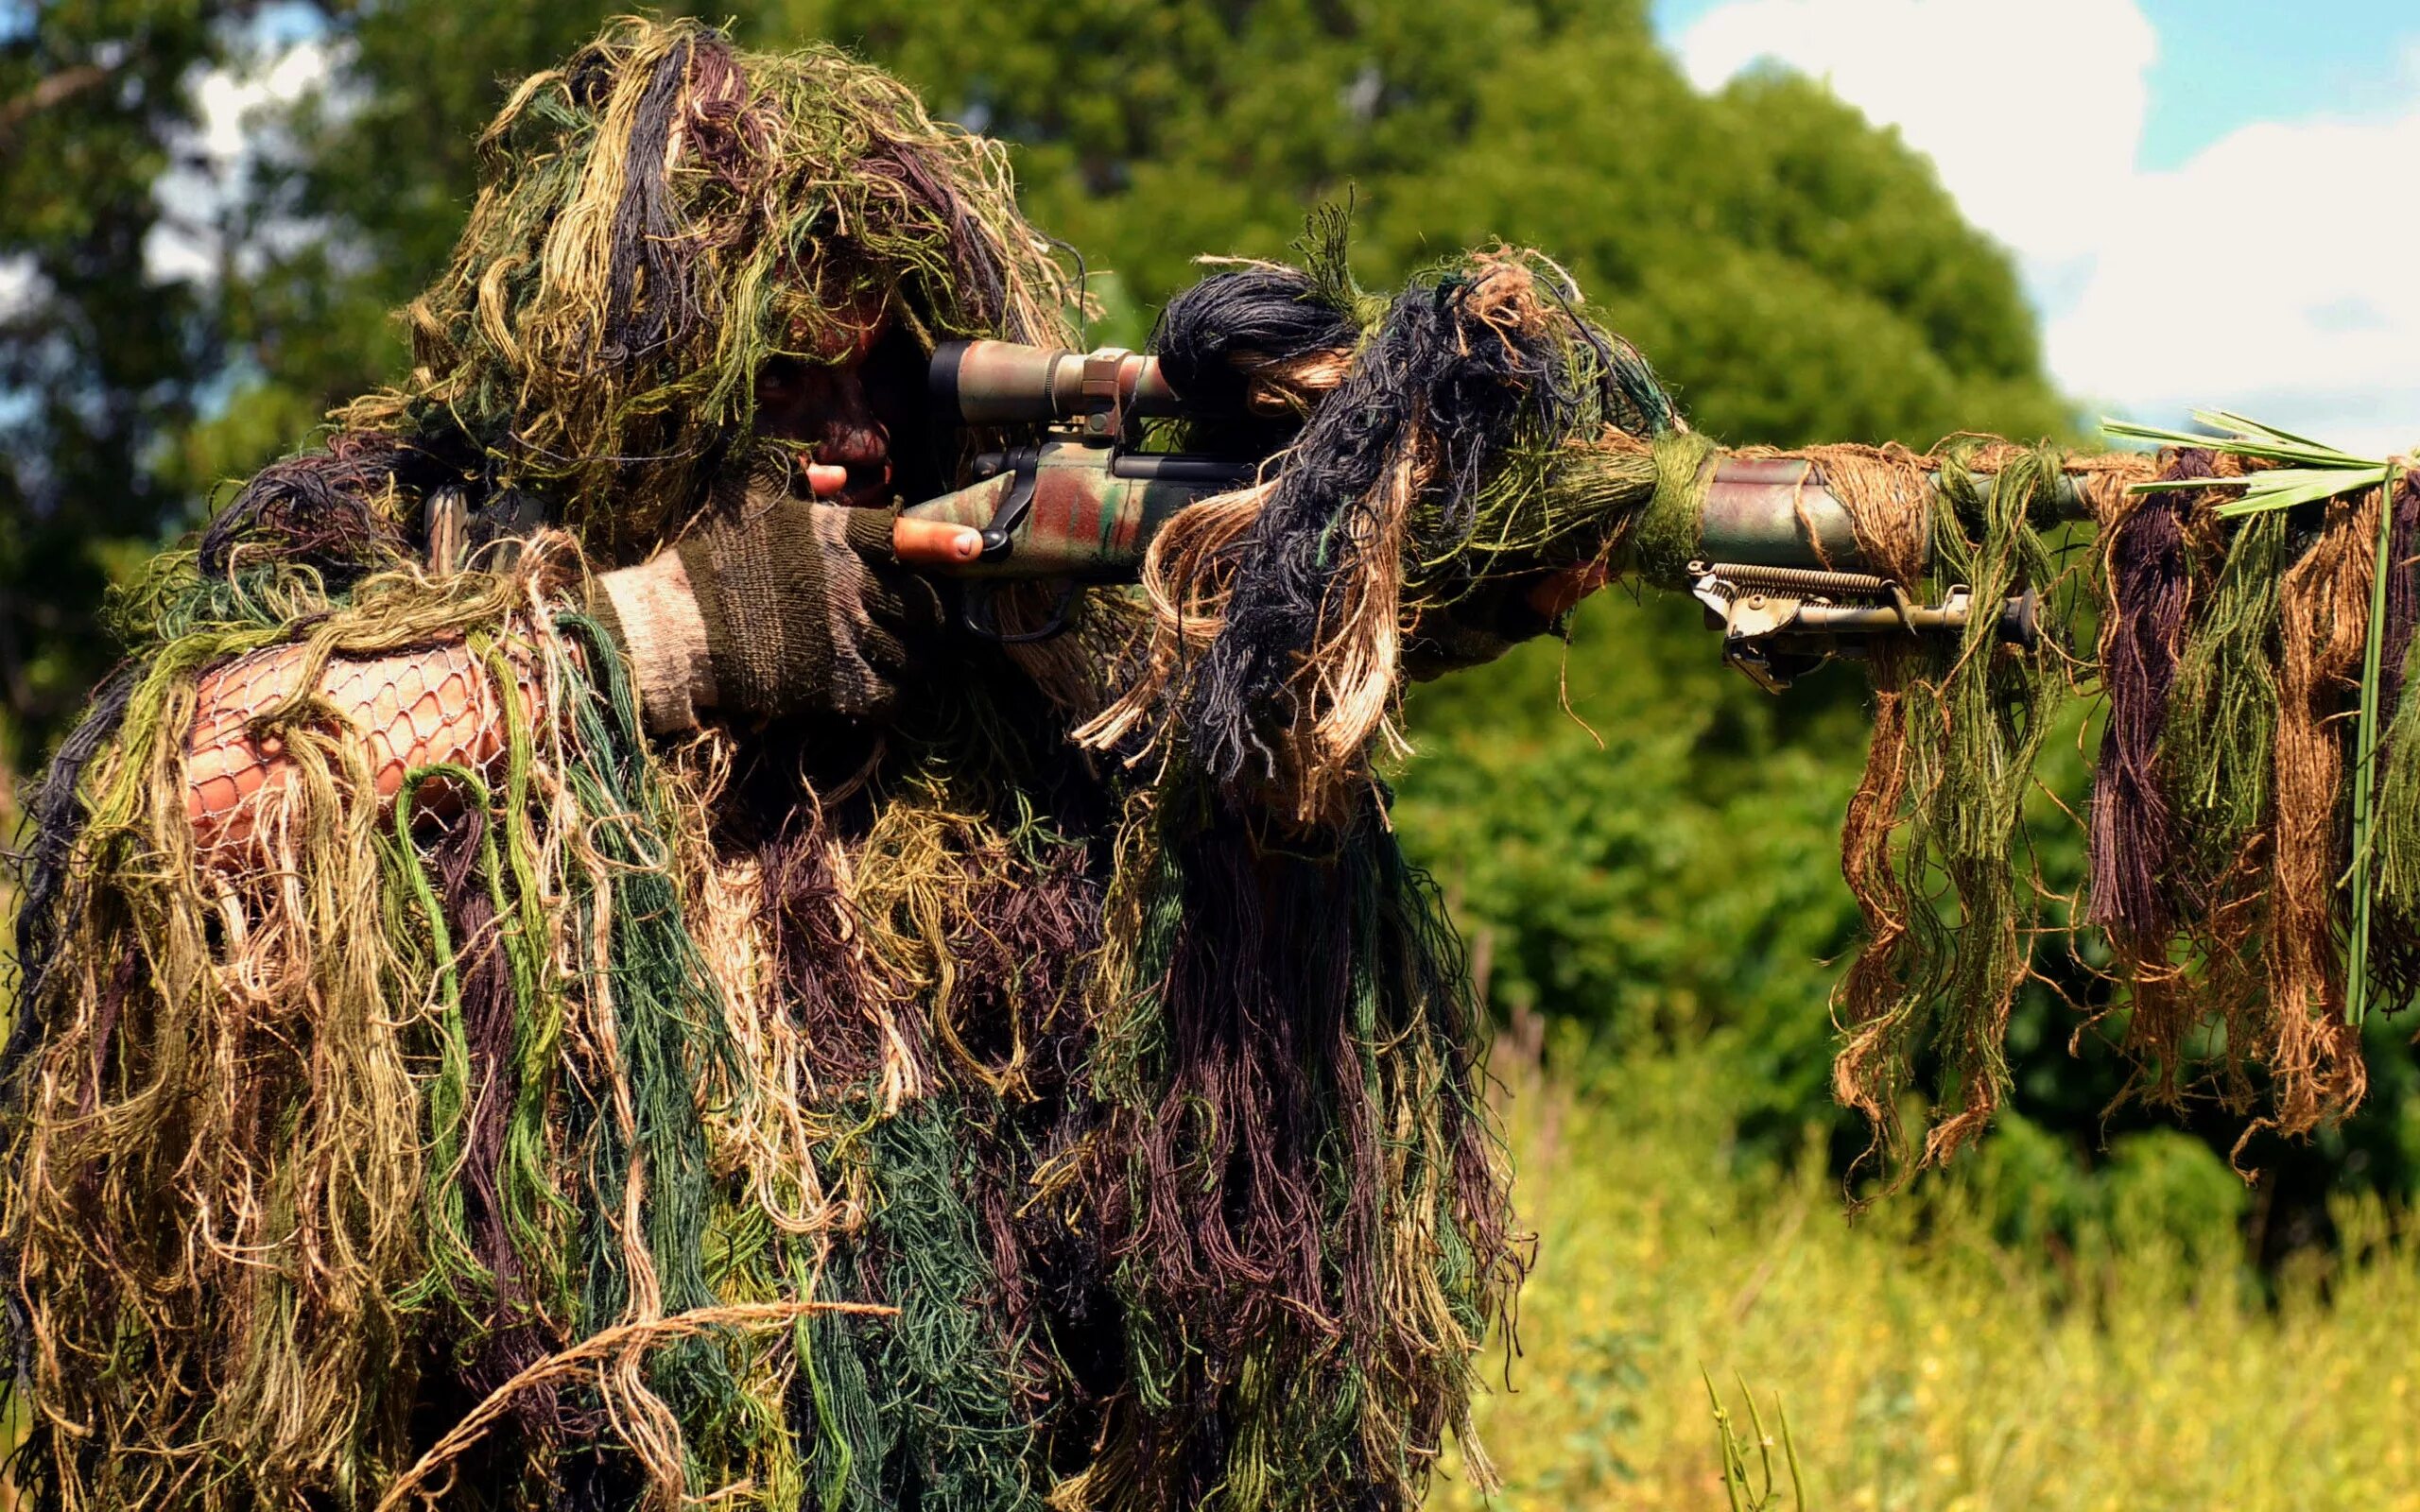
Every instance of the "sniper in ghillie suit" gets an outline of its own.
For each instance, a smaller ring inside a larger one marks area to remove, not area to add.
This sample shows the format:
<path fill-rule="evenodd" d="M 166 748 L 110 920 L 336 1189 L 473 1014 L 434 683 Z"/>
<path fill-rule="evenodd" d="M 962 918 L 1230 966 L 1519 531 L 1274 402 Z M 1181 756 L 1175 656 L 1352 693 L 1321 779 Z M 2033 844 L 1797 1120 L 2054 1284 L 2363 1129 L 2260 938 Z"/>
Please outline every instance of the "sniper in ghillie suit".
<path fill-rule="evenodd" d="M 1486 1485 L 1470 1403 L 1528 1258 L 1481 1084 L 1481 1025 L 1463 948 L 1389 817 L 1405 684 L 1485 664 L 1613 580 L 1695 595 L 1727 661 L 1772 690 L 1837 657 L 1871 680 L 1872 754 L 1846 811 L 1841 862 L 1866 934 L 1840 991 L 1839 1096 L 1871 1119 L 1881 1170 L 1945 1159 L 2002 1102 L 2009 1014 L 2045 929 L 2090 934 L 2149 1099 L 2209 1091 L 2302 1134 L 2360 1098 L 2360 1019 L 2420 990 L 2420 701 L 2402 698 L 2420 602 L 2420 490 L 2399 459 L 2353 457 L 2242 420 L 2106 455 L 1966 435 L 1935 448 L 1727 449 L 1700 431 L 1547 250 L 1482 245 L 1382 292 L 1354 283 L 1344 209 L 1314 215 L 1290 262 L 1209 260 L 1138 351 L 1085 350 L 1080 264 L 1020 213 L 999 146 L 931 119 L 901 84 L 832 50 L 752 53 L 690 22 L 625 21 L 516 90 L 480 141 L 480 188 L 448 267 L 403 314 L 410 365 L 242 489 L 123 597 L 128 659 L 97 689 L 32 797 L 0 1207 L 25 1430 L 12 1471 L 32 1506 L 668 1507 L 698 1500 L 842 1509 L 1398 1507 L 1418 1503 L 1446 1445 Z M 2025 799 L 2057 707 L 2088 688 L 2109 700 L 2090 807 L 2090 893 L 2052 918 L 2030 871 Z"/>

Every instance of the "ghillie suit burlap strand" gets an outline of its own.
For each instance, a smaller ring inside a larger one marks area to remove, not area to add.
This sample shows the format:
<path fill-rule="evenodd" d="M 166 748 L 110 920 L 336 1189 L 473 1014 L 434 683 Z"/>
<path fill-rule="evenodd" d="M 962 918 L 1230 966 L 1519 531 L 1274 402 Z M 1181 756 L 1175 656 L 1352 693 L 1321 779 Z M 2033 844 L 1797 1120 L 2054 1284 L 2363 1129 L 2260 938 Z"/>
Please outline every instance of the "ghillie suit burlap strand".
<path fill-rule="evenodd" d="M 2110 666 L 2112 742 L 2105 745 L 2095 817 L 2092 917 L 2106 926 L 2118 974 L 2135 983 L 2127 1040 L 2144 1054 L 2154 1092 L 2173 1097 L 2199 1041 L 2225 1044 L 2221 1091 L 2239 1104 L 2265 1089 L 2275 1126 L 2298 1133 L 2350 1108 L 2366 1086 L 2356 1027 L 2346 1018 L 2353 738 L 2380 523 L 2378 490 L 2228 521 L 2216 514 L 2226 490 L 2140 493 L 2111 523 L 2103 640 L 2122 638 L 2139 649 Z M 2411 803 L 2394 755 L 2415 738 L 2403 696 L 2416 591 L 2413 528 L 2420 507 L 2407 479 L 2397 490 L 2385 626 L 2384 754 L 2369 973 L 2372 996 L 2396 1005 L 2412 996 L 2413 917 L 2391 859 L 2410 853 Z M 2161 480 L 2240 476 L 2238 458 L 2187 450 L 2166 459 Z M 2109 775 L 2121 762 L 2135 775 L 2119 783 Z"/>
<path fill-rule="evenodd" d="M 1314 217 L 1305 271 L 1262 267 L 1213 277 L 1170 306 L 1156 340 L 1176 381 L 1196 386 L 1230 325 L 1288 346 L 1251 357 L 1246 406 L 1305 405 L 1309 417 L 1275 469 L 1253 487 L 1185 510 L 1153 541 L 1143 571 L 1156 623 L 1145 675 L 1080 737 L 1104 749 L 1136 743 L 1190 769 L 1228 798 L 1272 800 L 1301 823 L 1335 822 L 1353 807 L 1374 748 L 1403 749 L 1393 720 L 1405 650 L 1451 661 L 1450 641 L 1490 622 L 1506 623 L 1505 642 L 1545 629 L 1545 616 L 1525 612 L 1516 590 L 1550 570 L 1610 555 L 1628 518 L 1624 501 L 1587 488 L 1580 454 L 1603 445 L 1616 457 L 1686 426 L 1637 352 L 1577 316 L 1578 295 L 1560 269 L 1533 255 L 1497 249 L 1381 302 L 1358 291 L 1344 269 L 1341 215 Z M 1257 314 L 1325 303 L 1341 330 Z"/>
<path fill-rule="evenodd" d="M 840 1509 L 1388 1507 L 1415 1503 L 1449 1436 L 1467 1436 L 1477 1353 L 1516 1280 L 1520 1253 L 1478 1086 L 1477 1005 L 1434 890 L 1397 850 L 1374 768 L 1407 666 L 1472 660 L 1551 623 L 1527 597 L 1540 577 L 1608 551 L 1656 436 L 1681 427 L 1636 353 L 1588 325 L 1550 264 L 1501 250 L 1433 272 L 1390 301 L 1353 290 L 1331 227 L 1305 271 L 1260 266 L 1216 274 L 1169 318 L 1167 354 L 1226 376 L 1271 456 L 1265 481 L 1150 604 L 1096 591 L 1068 636 L 1032 648 L 936 641 L 887 727 L 815 711 L 654 741 L 583 580 L 698 521 L 766 455 L 752 437 L 751 373 L 767 355 L 833 361 L 821 323 L 875 303 L 914 354 L 942 335 L 1055 338 L 1065 280 L 1009 200 L 996 149 L 926 122 L 897 85 L 828 54 L 742 55 L 704 27 L 630 22 L 517 94 L 487 141 L 487 184 L 452 271 L 409 314 L 416 367 L 403 387 L 345 410 L 325 445 L 265 471 L 121 607 L 130 658 L 55 763 L 36 802 L 0 1218 L 27 1429 L 12 1466 L 29 1504 L 64 1507 L 671 1506 L 702 1498 Z M 540 511 L 564 527 L 430 571 L 421 522 L 442 490 L 482 521 Z"/>
<path fill-rule="evenodd" d="M 2066 677 L 2068 597 L 2043 537 L 2060 455 L 1982 437 L 1957 437 L 1927 455 L 1899 447 L 1835 446 L 1723 453 L 1694 438 L 1659 446 L 1657 485 L 1634 529 L 1638 569 L 1649 581 L 1678 588 L 1688 580 L 1708 479 L 1721 457 L 1803 458 L 1847 514 L 1858 560 L 1820 563 L 1876 572 L 1928 603 L 1955 583 L 1987 606 L 2031 589 L 2048 595 L 2048 634 L 2032 649 L 2002 644 L 1996 614 L 1973 615 L 1959 635 L 1874 638 L 1866 651 L 1876 724 L 1862 779 L 1848 803 L 1842 835 L 1842 872 L 1863 918 L 1865 936 L 1840 981 L 1838 1012 L 1844 1037 L 1834 1073 L 1837 1095 L 1870 1119 L 1881 1147 L 1895 1147 L 1901 1106 L 1919 1068 L 1937 1068 L 1938 1119 L 1926 1134 L 1925 1158 L 1944 1157 L 1986 1122 L 2006 1088 L 2002 1041 L 2017 993 L 2031 974 L 2036 885 L 2026 868 L 2023 813 L 2041 744 Z"/>
<path fill-rule="evenodd" d="M 1720 455 L 1804 457 L 1850 517 L 1858 562 L 1922 595 L 1963 584 L 1987 605 L 2030 589 L 2041 595 L 2042 638 L 2031 648 L 2009 644 L 1978 615 L 1961 638 L 1877 640 L 1868 648 L 1876 731 L 1843 828 L 1843 871 L 1867 930 L 1840 984 L 1838 1095 L 1871 1120 L 1882 1153 L 1943 1160 L 1979 1131 L 2008 1091 L 2004 1040 L 2017 993 L 2048 978 L 2035 969 L 2043 936 L 2065 932 L 2075 961 L 2106 963 L 2080 1006 L 2136 1059 L 2135 1091 L 2166 1104 L 2203 1094 L 2255 1115 L 2250 1127 L 2300 1135 L 2351 1109 L 2365 1089 L 2358 1026 L 2348 1022 L 2355 724 L 2381 524 L 2379 489 L 2234 518 L 2221 511 L 2240 490 L 2157 486 L 2241 477 L 2258 463 L 2212 450 L 2073 455 L 1958 437 L 1927 455 L 1863 446 L 1723 455 L 1693 437 L 1659 442 L 1660 477 L 1633 531 L 1638 569 L 1651 582 L 1683 585 L 1711 467 Z M 2420 718 L 2406 696 L 2420 588 L 2420 499 L 2405 472 L 2396 487 L 2386 590 L 2366 985 L 2371 1001 L 2400 1006 L 2418 988 L 2413 886 Z M 2028 811 L 2043 740 L 2064 700 L 2097 694 L 2106 709 L 2084 823 L 2090 870 L 2080 897 L 2051 895 L 2038 873 Z M 2064 472 L 2100 532 L 2088 554 L 2063 527 L 2054 499 Z M 1900 1113 L 1916 1092 L 1930 1103 L 1921 1145 L 1905 1146 Z"/>
<path fill-rule="evenodd" d="M 1152 778 L 1131 806 L 1110 919 L 1115 976 L 1128 983 L 1097 1057 L 1116 1105 L 1106 1143 L 1131 1175 L 1101 1211 L 1121 1244 L 1116 1284 L 1131 1312 L 1138 1408 L 1113 1417 L 1109 1455 L 1080 1483 L 1086 1501 L 1125 1476 L 1185 1494 L 1202 1432 L 1233 1435 L 1226 1494 L 1250 1503 L 1340 1496 L 1382 1463 L 1381 1486 L 1417 1486 L 1446 1434 L 1461 1430 L 1469 1362 L 1512 1279 L 1512 1251 L 1474 1082 L 1476 1030 L 1460 953 L 1426 882 L 1400 855 L 1370 760 L 1389 740 L 1408 655 L 1440 640 L 1534 633 L 1548 622 L 1519 596 L 1543 575 L 1609 549 L 1612 515 L 1561 486 L 1561 460 L 1622 424 L 1644 435 L 1678 424 L 1669 401 L 1637 355 L 1576 315 L 1577 295 L 1549 265 L 1502 249 L 1422 278 L 1391 301 L 1361 295 L 1344 270 L 1340 220 L 1319 219 L 1305 244 L 1308 270 L 1258 265 L 1213 276 L 1170 306 L 1154 342 L 1190 393 L 1231 393 L 1236 412 L 1202 423 L 1250 423 L 1251 413 L 1305 418 L 1260 484 L 1189 510 L 1153 543 L 1145 575 L 1154 617 L 1142 674 L 1078 738 Z M 1424 1235 L 1425 1264 L 1403 1265 L 1400 1236 Z"/>

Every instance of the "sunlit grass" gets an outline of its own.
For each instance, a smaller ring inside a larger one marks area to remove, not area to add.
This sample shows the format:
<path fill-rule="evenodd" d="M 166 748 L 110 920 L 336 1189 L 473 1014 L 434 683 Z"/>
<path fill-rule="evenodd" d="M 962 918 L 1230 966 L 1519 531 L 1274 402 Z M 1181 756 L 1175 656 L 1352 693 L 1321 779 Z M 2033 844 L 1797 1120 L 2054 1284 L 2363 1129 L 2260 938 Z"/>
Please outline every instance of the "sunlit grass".
<path fill-rule="evenodd" d="M 1993 1176 L 1981 1166 L 1846 1218 L 1838 1186 L 1820 1174 L 1732 1169 L 1720 1062 L 1689 1056 L 1632 1061 L 1592 1076 L 1586 1087 L 1514 1074 L 1510 1124 L 1528 1219 L 1540 1235 L 1540 1260 L 1522 1304 L 1521 1357 L 1481 1416 L 1511 1509 L 1726 1507 L 1708 1378 L 1741 1418 L 1737 1380 L 1786 1409 L 1812 1507 L 1933 1512 L 2420 1507 L 2420 1435 L 2413 1426 L 2420 1332 L 2420 1247 L 2375 1205 L 2342 1209 L 2347 1259 L 2296 1268 L 2268 1292 L 2239 1266 L 2226 1227 L 2176 1232 L 2172 1180 L 2151 1160 L 2137 1194 L 2075 1244 L 2018 1248 L 1992 1238 Z M 1434 1504 L 1474 1508 L 1479 1500 L 1458 1475 Z"/>

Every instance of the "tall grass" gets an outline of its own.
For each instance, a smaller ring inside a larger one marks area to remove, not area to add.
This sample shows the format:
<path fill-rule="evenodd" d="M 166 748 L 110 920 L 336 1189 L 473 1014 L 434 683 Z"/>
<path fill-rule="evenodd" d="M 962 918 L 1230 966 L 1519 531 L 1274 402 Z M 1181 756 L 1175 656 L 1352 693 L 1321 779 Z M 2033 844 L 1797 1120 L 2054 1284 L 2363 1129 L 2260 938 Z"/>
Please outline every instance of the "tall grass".
<path fill-rule="evenodd" d="M 1786 1407 L 1811 1507 L 1929 1512 L 2420 1507 L 2420 1233 L 2372 1200 L 2342 1207 L 2342 1253 L 2265 1280 L 2242 1268 L 2227 1194 L 2207 1190 L 2215 1162 L 2190 1142 L 2154 1135 L 2116 1153 L 2129 1174 L 2107 1210 L 2063 1236 L 2018 1242 L 2028 1195 L 2023 1155 L 1987 1157 L 1848 1217 L 1839 1187 L 1811 1164 L 1793 1173 L 1733 1160 L 1729 1108 L 1739 1101 L 1720 1056 L 1686 1052 L 1600 1065 L 1578 1077 L 1512 1070 L 1507 1120 L 1540 1260 L 1521 1306 L 1520 1356 L 1482 1412 L 1510 1509 L 1726 1507 L 1707 1377 L 1721 1387 L 1736 1422 L 1744 1418 L 1737 1381 Z M 1458 1471 L 1434 1504 L 1475 1509 L 1480 1502 Z"/>

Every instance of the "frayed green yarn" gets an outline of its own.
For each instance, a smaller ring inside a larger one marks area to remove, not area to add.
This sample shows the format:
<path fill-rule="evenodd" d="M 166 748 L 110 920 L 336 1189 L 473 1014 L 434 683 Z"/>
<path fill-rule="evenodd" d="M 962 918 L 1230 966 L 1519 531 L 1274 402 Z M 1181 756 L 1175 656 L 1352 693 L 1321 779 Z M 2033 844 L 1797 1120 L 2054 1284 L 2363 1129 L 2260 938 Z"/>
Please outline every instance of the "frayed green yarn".
<path fill-rule="evenodd" d="M 2289 519 L 2282 510 L 2248 516 L 2235 530 L 2200 612 L 2188 630 L 2171 691 L 2163 758 L 2181 832 L 2189 838 L 2196 880 L 2206 885 L 2239 865 L 2245 850 L 2268 821 L 2273 782 L 2279 693 L 2275 677 L 2280 629 L 2280 585 L 2289 562 Z M 2390 766 L 2388 802 L 2420 787 L 2399 786 Z"/>
<path fill-rule="evenodd" d="M 2029 961 L 2014 845 L 2035 763 L 2061 684 L 2049 649 L 2003 648 L 1996 614 L 1972 614 L 1938 679 L 1919 679 L 1911 689 L 1910 714 L 1917 810 L 1910 846 L 1919 855 L 1929 850 L 1956 900 L 1961 917 L 1941 979 L 1916 986 L 1936 1002 L 1942 1036 L 1958 1045 L 1958 1061 L 1991 1085 L 1965 1091 L 1967 1107 L 1981 1109 L 2005 1091 L 2004 1022 Z M 1979 605 L 1993 606 L 2050 578 L 2049 558 L 2031 524 L 2035 502 L 2058 476 L 2058 457 L 2039 451 L 2016 454 L 1986 483 L 1947 457 L 1934 516 L 1935 586 L 1963 582 Z M 1910 914 L 1927 921 L 1940 916 L 1924 906 L 1929 886 L 1920 866 L 1909 870 Z"/>
<path fill-rule="evenodd" d="M 2032 898 L 2016 867 L 2024 802 L 2062 679 L 2054 628 L 2035 649 L 2002 644 L 1997 614 L 1976 612 L 1957 641 L 1885 649 L 1875 668 L 1881 718 L 1875 752 L 1845 828 L 1850 882 L 1867 914 L 1871 943 L 1841 987 L 1846 1039 L 1836 1078 L 1841 1096 L 1874 1123 L 1878 1154 L 1892 1155 L 1900 1100 L 1919 1065 L 1941 1066 L 1944 1108 L 1926 1135 L 1927 1159 L 1942 1158 L 1980 1128 L 2008 1089 L 2004 1037 L 2016 990 L 2029 972 Z M 2060 458 L 2046 450 L 2012 452 L 1987 478 L 1966 466 L 1972 448 L 1960 444 L 1943 450 L 1932 518 L 1932 591 L 1964 583 L 1979 606 L 2051 585 L 2050 558 L 2031 522 L 2039 496 L 2057 482 Z"/>
<path fill-rule="evenodd" d="M 2386 733 L 2382 780 L 2379 785 L 2377 888 L 2379 900 L 2404 918 L 2420 918 L 2420 636 L 2415 636 L 2406 661 L 2402 693 Z"/>
<path fill-rule="evenodd" d="M 1653 438 L 1653 493 L 1631 528 L 1630 538 L 1638 573 L 1648 584 L 1671 591 L 1685 591 L 1692 580 L 1686 567 L 1700 556 L 1703 513 L 1712 474 L 1710 463 L 1720 449 L 1712 439 L 1698 433 L 1675 430 Z"/>
<path fill-rule="evenodd" d="M 1591 561 L 1656 497 L 1665 473 L 1664 447 L 1703 456 L 1713 444 L 1682 430 L 1663 432 L 1651 446 L 1618 441 L 1613 414 L 1599 401 L 1556 421 L 1533 411 L 1524 418 L 1526 434 L 1505 448 L 1478 494 L 1473 519 L 1459 532 L 1443 525 L 1433 495 L 1415 506 L 1406 565 L 1406 603 L 1424 610 L 1444 607 L 1473 589 L 1529 572 L 1564 568 Z M 1572 328 L 1558 332 L 1574 388 L 1592 397 L 1603 394 L 1609 380 L 1602 353 Z"/>
<path fill-rule="evenodd" d="M 585 1108 L 575 1094 L 569 1128 L 590 1181 L 582 1241 L 581 1332 L 598 1332 L 626 1316 L 634 1299 L 628 1227 L 633 1208 L 651 1264 L 656 1306 L 667 1315 L 712 1306 L 718 1299 L 705 1274 L 708 1222 L 718 1200 L 702 1114 L 716 1089 L 732 1086 L 739 1072 L 710 972 L 684 920 L 673 853 L 670 799 L 647 746 L 628 669 L 594 620 L 563 613 L 556 623 L 586 649 L 591 678 L 557 679 L 570 691 L 568 787 L 583 813 L 596 817 L 579 835 L 563 871 L 571 938 L 604 942 L 575 981 L 590 997 L 589 1012 L 611 1017 L 628 1103 L 597 1088 Z M 730 1366 L 714 1340 L 678 1341 L 649 1355 L 648 1380 L 702 1443 L 747 1418 Z M 502 683 L 508 729 L 518 745 L 534 728 L 510 683 Z M 691 1495 L 718 1488 L 706 1467 L 691 1462 Z"/>
<path fill-rule="evenodd" d="M 421 819 L 424 788 L 449 789 L 480 820 L 475 869 L 497 919 L 509 919 L 512 905 L 505 895 L 505 872 L 493 826 L 484 820 L 496 802 L 487 783 L 468 767 L 443 763 L 408 773 L 393 805 L 393 834 L 384 861 L 389 873 L 399 878 L 412 910 L 389 909 L 388 933 L 410 965 L 403 976 L 436 979 L 439 1011 L 432 1025 L 437 1073 L 427 1080 L 425 1113 L 428 1136 L 427 1177 L 423 1200 L 428 1222 L 429 1273 L 405 1295 L 406 1305 L 450 1304 L 465 1326 L 475 1330 L 495 1302 L 496 1277 L 476 1253 L 469 1227 L 465 1187 L 451 1176 L 458 1170 L 469 1138 L 468 1118 L 476 1092 L 464 1021 L 460 962 L 465 942 L 456 941 L 442 902 L 412 832 Z M 572 1211 L 569 1201 L 545 1184 L 534 1192 L 513 1190 L 513 1226 L 530 1239 L 541 1231 L 529 1210 L 550 1206 L 557 1220 L 568 1219 Z M 521 930 L 502 929 L 496 944 L 507 953 L 516 986 L 534 990 L 538 979 Z M 552 1300 L 563 1310 L 568 1300 L 558 1278 Z M 525 1245 L 524 1254 L 539 1253 L 541 1246 Z"/>
<path fill-rule="evenodd" d="M 1303 260 L 1303 270 L 1309 278 L 1308 297 L 1342 315 L 1366 336 L 1383 322 L 1389 301 L 1382 295 L 1364 290 L 1351 273 L 1349 253 L 1352 227 L 1352 205 L 1349 198 L 1343 202 L 1326 201 L 1313 208 L 1305 216 L 1305 232 L 1292 245 Z"/>
<path fill-rule="evenodd" d="M 893 1319 L 820 1318 L 808 1328 L 813 1352 L 804 1392 L 793 1391 L 806 1419 L 800 1435 L 811 1444 L 804 1467 L 821 1506 L 830 1512 L 882 1512 L 911 1503 L 942 1512 L 1035 1512 L 1042 1504 L 1027 1455 L 1036 1430 L 1014 1399 L 1016 1341 L 998 1336 L 993 1302 L 997 1268 L 964 1194 L 976 1174 L 961 1135 L 981 1110 L 953 1099 L 935 1098 L 870 1121 L 840 1159 L 860 1160 L 871 1194 L 863 1231 L 839 1241 L 825 1269 L 826 1294 L 840 1299 L 878 1301 L 900 1308 Z"/>

